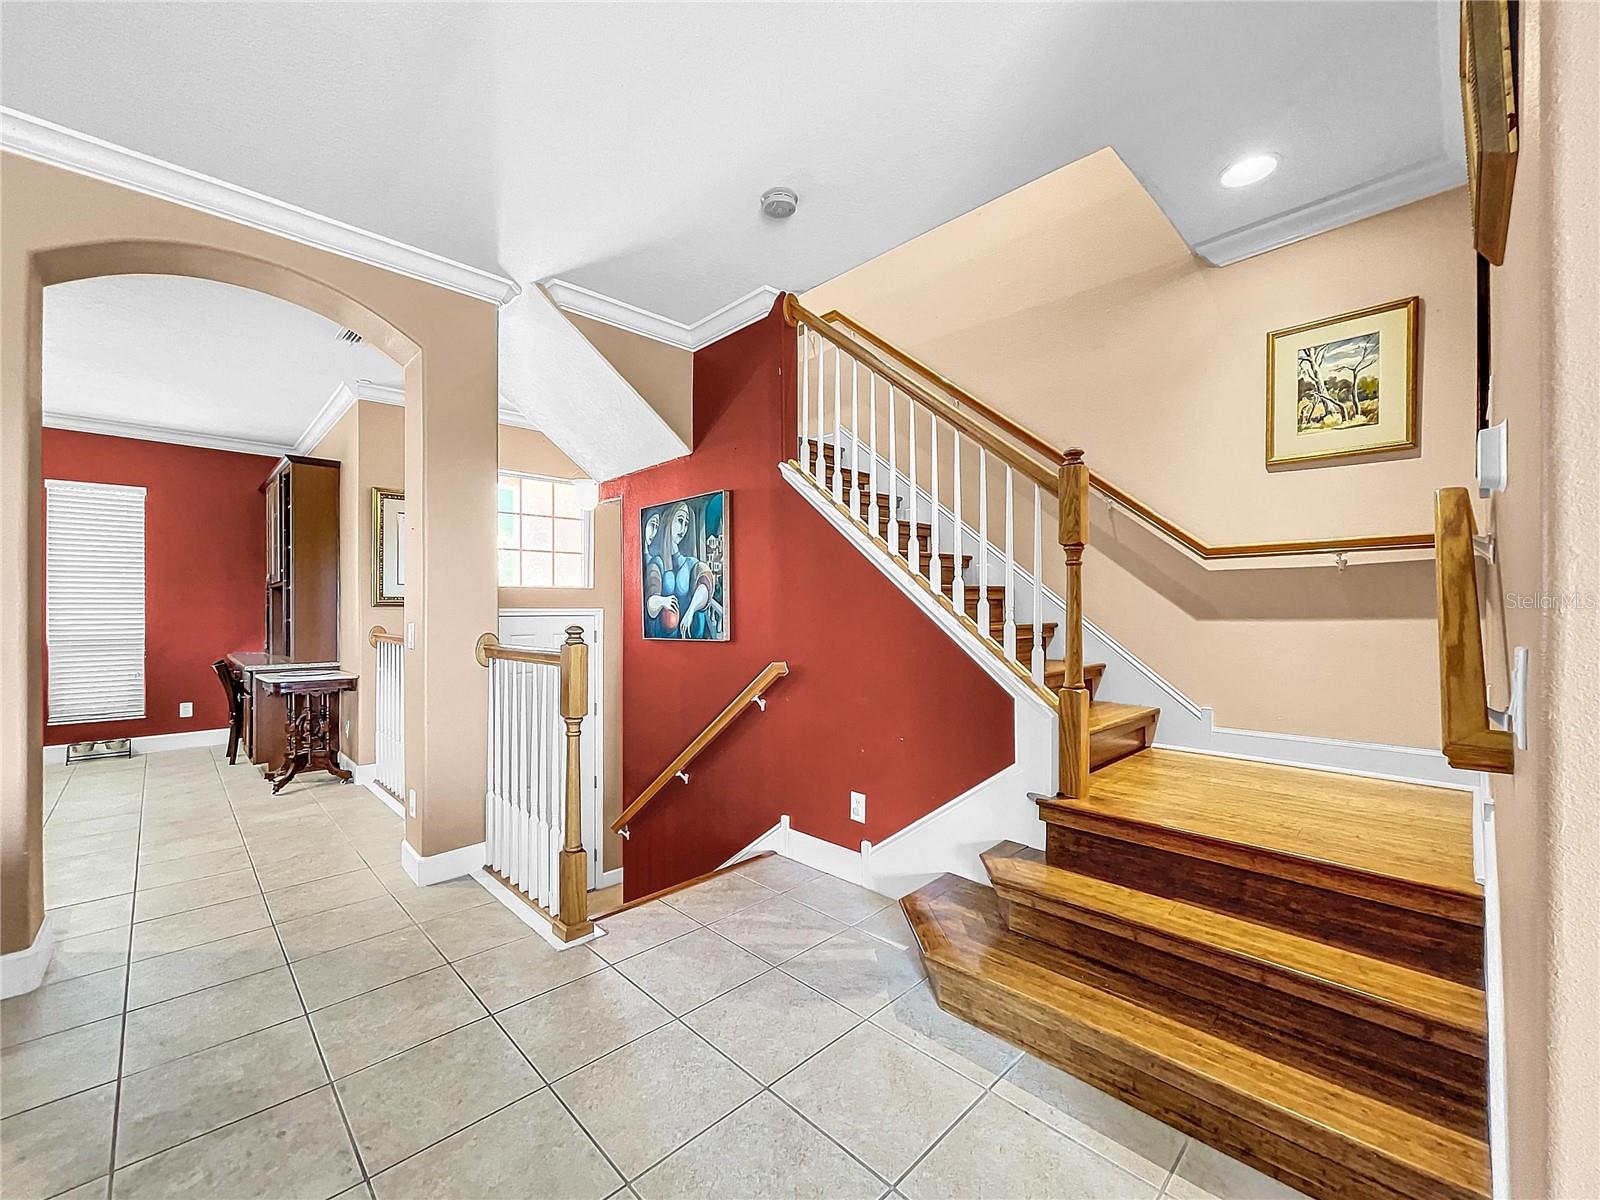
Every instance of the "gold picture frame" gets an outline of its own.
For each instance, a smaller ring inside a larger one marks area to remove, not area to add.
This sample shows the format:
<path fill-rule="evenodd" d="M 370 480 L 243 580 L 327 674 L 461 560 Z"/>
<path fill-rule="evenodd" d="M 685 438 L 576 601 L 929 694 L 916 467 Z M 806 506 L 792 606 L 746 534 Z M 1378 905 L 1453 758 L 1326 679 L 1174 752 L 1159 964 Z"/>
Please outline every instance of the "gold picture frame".
<path fill-rule="evenodd" d="M 1508 0 L 1462 0 L 1459 72 L 1475 243 L 1478 252 L 1494 266 L 1504 263 L 1519 146 L 1511 11 Z"/>
<path fill-rule="evenodd" d="M 404 491 L 373 486 L 371 490 L 371 606 L 376 607 L 403 606 L 405 578 L 404 541 Z"/>
<path fill-rule="evenodd" d="M 1418 445 L 1417 387 L 1420 299 L 1414 296 L 1271 332 L 1267 335 L 1266 464 L 1268 468 L 1415 449 Z"/>

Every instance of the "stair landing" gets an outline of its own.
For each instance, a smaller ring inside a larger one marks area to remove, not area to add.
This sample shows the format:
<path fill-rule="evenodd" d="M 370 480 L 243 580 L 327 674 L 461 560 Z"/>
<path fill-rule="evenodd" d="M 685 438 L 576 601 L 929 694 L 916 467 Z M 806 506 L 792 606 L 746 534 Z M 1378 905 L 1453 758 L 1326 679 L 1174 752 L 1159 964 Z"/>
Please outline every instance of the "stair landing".
<path fill-rule="evenodd" d="M 1209 843 L 1221 854 L 1229 846 L 1245 846 L 1384 884 L 1406 884 L 1438 894 L 1440 905 L 1480 913 L 1483 891 L 1474 878 L 1471 834 L 1472 798 L 1468 792 L 1163 749 L 1152 749 L 1111 764 L 1095 773 L 1089 797 L 1068 801 L 1042 800 L 1045 817 L 1068 812 L 1084 819 L 1170 832 L 1196 844 Z"/>

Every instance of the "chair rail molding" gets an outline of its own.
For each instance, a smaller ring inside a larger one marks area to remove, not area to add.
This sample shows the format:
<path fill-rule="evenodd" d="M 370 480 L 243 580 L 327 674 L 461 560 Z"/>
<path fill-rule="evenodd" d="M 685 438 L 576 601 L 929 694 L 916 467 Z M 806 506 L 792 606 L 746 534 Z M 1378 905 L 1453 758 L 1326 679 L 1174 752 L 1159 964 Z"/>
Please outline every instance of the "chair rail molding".
<path fill-rule="evenodd" d="M 239 186 L 16 110 L 0 105 L 0 147 L 23 156 L 229 220 L 501 306 L 522 291 L 514 280 L 398 241 Z"/>
<path fill-rule="evenodd" d="M 781 290 L 763 285 L 692 323 L 685 323 L 559 278 L 550 278 L 541 284 L 554 302 L 563 312 L 580 315 L 681 349 L 695 351 L 758 321 L 767 315 Z"/>

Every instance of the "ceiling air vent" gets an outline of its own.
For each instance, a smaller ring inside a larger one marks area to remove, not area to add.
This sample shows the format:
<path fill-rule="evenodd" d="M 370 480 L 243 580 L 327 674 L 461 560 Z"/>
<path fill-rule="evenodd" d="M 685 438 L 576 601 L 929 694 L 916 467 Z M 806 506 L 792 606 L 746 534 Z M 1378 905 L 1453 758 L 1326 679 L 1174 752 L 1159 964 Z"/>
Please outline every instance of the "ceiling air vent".
<path fill-rule="evenodd" d="M 362 336 L 358 333 L 348 328 L 341 328 L 336 339 L 343 343 L 352 344 L 361 344 L 363 340 Z"/>

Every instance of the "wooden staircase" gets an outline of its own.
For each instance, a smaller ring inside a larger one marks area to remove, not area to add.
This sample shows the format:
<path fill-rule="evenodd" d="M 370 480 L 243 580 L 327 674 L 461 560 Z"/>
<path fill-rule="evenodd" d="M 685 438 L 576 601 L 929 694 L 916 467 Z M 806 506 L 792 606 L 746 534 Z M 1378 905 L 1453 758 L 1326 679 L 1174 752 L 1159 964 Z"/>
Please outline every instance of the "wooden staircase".
<path fill-rule="evenodd" d="M 1146 748 L 1096 771 L 1088 798 L 1036 797 L 1048 830 L 1044 852 L 1004 842 L 982 856 L 992 887 L 947 874 L 902 900 L 941 1006 L 1314 1197 L 1483 1198 L 1488 1192 L 1485 1007 L 1481 984 L 1482 899 L 1471 873 L 1468 800 L 1458 792 Z"/>
<path fill-rule="evenodd" d="M 958 465 L 941 481 L 938 444 L 977 455 L 991 485 L 1002 474 L 999 510 L 979 474 L 976 545 L 988 557 L 999 546 L 1007 583 L 1016 578 L 1015 510 L 1030 512 L 1032 603 L 1041 603 L 1041 516 L 1048 495 L 1066 568 L 1065 625 L 1039 631 L 1062 650 L 1035 671 L 1031 627 L 1014 626 L 1016 663 L 1059 716 L 1056 793 L 1033 797 L 1044 825 L 1042 851 L 1003 841 L 981 856 L 988 885 L 947 873 L 902 900 L 939 1004 L 1155 1117 L 1321 1200 L 1488 1200 L 1487 1026 L 1483 979 L 1483 898 L 1473 872 L 1471 795 L 1463 792 L 1154 748 L 1158 710 L 1100 699 L 1101 668 L 1082 662 L 1082 580 L 1091 475 L 1080 451 L 1054 452 L 947 381 L 937 380 L 954 405 L 911 377 L 927 370 L 876 340 L 868 353 L 790 300 L 800 339 L 798 469 L 1004 658 L 1004 592 L 990 585 L 987 622 L 970 584 L 957 599 L 951 583 L 970 555 L 927 557 L 934 526 L 896 521 L 866 472 L 839 471 L 834 449 L 878 464 L 878 378 L 891 380 L 888 454 L 891 497 L 896 491 L 895 455 L 912 465 L 905 494 L 916 495 L 918 428 L 935 497 L 949 495 L 957 518 L 966 484 Z M 895 396 L 909 397 L 910 436 L 895 427 Z M 1481 710 L 1481 674 L 1461 690 Z M 865 394 L 855 379 L 858 366 L 870 374 Z M 1237 548 L 1299 553 L 1303 546 Z"/>

